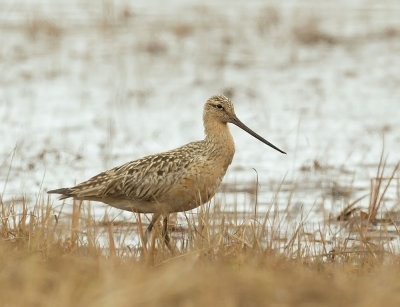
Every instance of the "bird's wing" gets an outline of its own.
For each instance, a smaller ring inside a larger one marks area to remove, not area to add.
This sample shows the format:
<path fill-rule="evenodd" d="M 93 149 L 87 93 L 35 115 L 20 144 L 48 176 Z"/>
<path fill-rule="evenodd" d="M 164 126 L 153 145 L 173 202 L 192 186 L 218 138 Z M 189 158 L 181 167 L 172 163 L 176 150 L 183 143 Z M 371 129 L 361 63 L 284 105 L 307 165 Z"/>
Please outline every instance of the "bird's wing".
<path fill-rule="evenodd" d="M 75 197 L 82 199 L 89 198 L 124 198 L 144 201 L 157 199 L 175 185 L 186 173 L 196 156 L 195 152 L 199 147 L 196 141 L 182 147 L 171 151 L 155 155 L 148 156 L 122 165 L 101 173 L 74 187 L 70 188 Z"/>

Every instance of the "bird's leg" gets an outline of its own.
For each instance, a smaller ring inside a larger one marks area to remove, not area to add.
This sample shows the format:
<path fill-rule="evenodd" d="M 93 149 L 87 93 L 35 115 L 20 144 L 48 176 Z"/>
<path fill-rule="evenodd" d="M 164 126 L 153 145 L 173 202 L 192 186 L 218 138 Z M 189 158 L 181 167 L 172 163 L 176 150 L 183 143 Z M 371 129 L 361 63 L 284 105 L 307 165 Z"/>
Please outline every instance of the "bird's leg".
<path fill-rule="evenodd" d="M 144 236 L 144 244 L 146 244 L 149 236 L 154 226 L 154 225 L 157 221 L 160 216 L 160 214 L 158 213 L 154 213 L 152 217 L 151 221 L 146 230 Z"/>
<path fill-rule="evenodd" d="M 164 238 L 164 241 L 168 248 L 170 248 L 169 244 L 170 240 L 168 233 L 168 215 L 165 215 L 164 219 L 163 220 L 163 229 L 162 234 Z"/>

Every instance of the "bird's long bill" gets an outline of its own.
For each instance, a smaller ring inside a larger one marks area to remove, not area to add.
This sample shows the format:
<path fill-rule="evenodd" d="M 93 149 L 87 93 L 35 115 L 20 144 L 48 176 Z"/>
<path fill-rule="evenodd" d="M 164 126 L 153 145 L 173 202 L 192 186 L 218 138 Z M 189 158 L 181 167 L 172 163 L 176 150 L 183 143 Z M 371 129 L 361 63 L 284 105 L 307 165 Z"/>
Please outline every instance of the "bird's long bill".
<path fill-rule="evenodd" d="M 267 145 L 284 154 L 286 154 L 287 153 L 283 151 L 256 133 L 249 128 L 243 123 L 235 116 L 232 121 L 232 123 L 239 127 L 250 134 L 251 135 Z"/>

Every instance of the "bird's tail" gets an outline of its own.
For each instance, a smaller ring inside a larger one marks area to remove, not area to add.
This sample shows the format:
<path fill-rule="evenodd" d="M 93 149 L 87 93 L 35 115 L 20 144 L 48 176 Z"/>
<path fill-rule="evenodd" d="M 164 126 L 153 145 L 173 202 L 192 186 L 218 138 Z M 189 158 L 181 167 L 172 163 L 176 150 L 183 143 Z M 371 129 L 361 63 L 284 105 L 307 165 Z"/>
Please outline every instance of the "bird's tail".
<path fill-rule="evenodd" d="M 59 189 L 51 190 L 46 193 L 51 194 L 61 194 L 60 198 L 59 198 L 60 200 L 65 199 L 70 197 L 74 197 L 75 195 L 72 190 L 73 189 L 67 188 L 61 188 Z"/>

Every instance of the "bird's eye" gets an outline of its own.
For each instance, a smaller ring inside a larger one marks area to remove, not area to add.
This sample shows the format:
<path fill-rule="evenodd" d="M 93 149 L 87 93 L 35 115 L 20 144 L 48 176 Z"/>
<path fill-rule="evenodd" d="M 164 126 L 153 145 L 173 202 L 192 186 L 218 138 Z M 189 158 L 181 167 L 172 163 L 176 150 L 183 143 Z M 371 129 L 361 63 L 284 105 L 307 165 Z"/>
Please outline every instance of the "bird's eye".
<path fill-rule="evenodd" d="M 223 109 L 223 106 L 220 104 L 218 104 L 215 106 L 219 109 Z"/>

